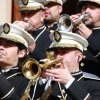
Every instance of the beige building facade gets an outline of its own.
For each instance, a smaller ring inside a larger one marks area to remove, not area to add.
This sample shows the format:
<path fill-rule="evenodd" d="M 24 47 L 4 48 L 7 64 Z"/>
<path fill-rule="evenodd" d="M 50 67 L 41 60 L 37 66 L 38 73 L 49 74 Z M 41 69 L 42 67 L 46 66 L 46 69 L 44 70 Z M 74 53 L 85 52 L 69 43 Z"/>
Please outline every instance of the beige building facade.
<path fill-rule="evenodd" d="M 0 0 L 0 24 L 7 22 L 11 22 L 12 16 L 12 0 Z"/>

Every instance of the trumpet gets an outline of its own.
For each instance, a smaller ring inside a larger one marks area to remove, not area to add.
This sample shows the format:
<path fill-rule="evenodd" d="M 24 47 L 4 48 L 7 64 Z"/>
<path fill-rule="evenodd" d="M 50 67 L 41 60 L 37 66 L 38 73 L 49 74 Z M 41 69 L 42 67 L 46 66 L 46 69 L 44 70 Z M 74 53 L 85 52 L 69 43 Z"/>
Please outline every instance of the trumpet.
<path fill-rule="evenodd" d="M 50 60 L 51 61 L 48 61 L 43 64 L 39 64 L 39 62 L 32 58 L 30 58 L 24 61 L 24 63 L 22 65 L 22 72 L 25 77 L 30 80 L 31 80 L 31 83 L 30 83 L 28 88 L 27 88 L 25 93 L 21 99 L 22 100 L 28 100 L 30 88 L 31 85 L 34 85 L 37 78 L 40 77 L 41 71 L 42 70 L 50 69 L 56 65 L 58 66 L 61 65 L 62 58 L 60 58 L 54 59 L 54 52 L 52 51 L 47 51 L 46 54 L 46 58 Z"/>
<path fill-rule="evenodd" d="M 90 16 L 90 14 L 84 14 L 79 17 L 79 19 L 76 19 L 74 22 L 70 17 L 70 16 L 66 14 L 62 14 L 59 18 L 57 23 L 58 27 L 58 30 L 63 31 L 71 32 L 74 26 L 75 25 L 81 22 L 82 22 Z"/>
<path fill-rule="evenodd" d="M 30 23 L 27 24 L 29 25 L 25 26 L 24 30 L 26 30 L 31 26 L 33 25 Z"/>
<path fill-rule="evenodd" d="M 2 54 L 4 53 L 0 52 L 0 56 L 2 56 Z"/>
<path fill-rule="evenodd" d="M 28 24 L 24 27 L 19 25 L 17 26 L 24 28 L 22 29 L 27 30 L 31 25 L 32 27 L 32 24 L 28 22 L 25 24 Z M 22 21 L 16 21 L 12 24 L 16 24 L 16 25 L 20 22 Z M 24 23 L 25 23 L 25 22 L 24 21 Z"/>
<path fill-rule="evenodd" d="M 54 59 L 53 55 L 54 57 L 54 52 L 52 51 L 53 52 L 49 51 L 51 52 L 46 52 L 46 56 L 48 57 L 45 57 L 51 61 L 46 62 L 43 64 L 39 64 L 39 62 L 32 58 L 27 59 L 22 65 L 22 72 L 25 77 L 30 80 L 34 80 L 38 78 L 40 76 L 41 72 L 41 70 L 44 70 L 49 69 L 56 65 L 60 65 L 60 63 L 62 59 L 63 58 L 61 58 Z"/>

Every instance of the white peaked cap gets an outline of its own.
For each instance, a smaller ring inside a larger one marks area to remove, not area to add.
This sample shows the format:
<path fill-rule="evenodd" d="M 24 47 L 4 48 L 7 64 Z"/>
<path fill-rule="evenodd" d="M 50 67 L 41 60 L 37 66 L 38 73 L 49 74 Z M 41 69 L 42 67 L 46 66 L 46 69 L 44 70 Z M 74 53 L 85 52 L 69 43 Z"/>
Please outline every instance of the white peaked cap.
<path fill-rule="evenodd" d="M 85 2 L 91 2 L 96 3 L 100 5 L 100 0 L 79 0 L 78 5 L 81 9 L 83 5 Z"/>
<path fill-rule="evenodd" d="M 19 7 L 19 11 L 26 10 L 33 10 L 44 9 L 44 5 L 48 3 L 47 2 L 46 0 L 14 0 L 17 4 L 18 2 L 20 9 Z"/>
<path fill-rule="evenodd" d="M 47 2 L 53 2 L 57 3 L 61 5 L 62 5 L 68 0 L 47 0 Z"/>
<path fill-rule="evenodd" d="M 28 46 L 31 46 L 34 42 L 34 38 L 27 32 L 25 30 L 14 24 L 8 23 L 4 23 L 6 24 L 0 25 L 0 38 L 6 39 L 17 43 L 21 43 L 22 44 L 28 48 Z"/>
<path fill-rule="evenodd" d="M 69 32 L 63 31 L 58 31 L 60 32 L 55 32 L 50 34 L 50 39 L 53 41 L 48 50 L 53 50 L 55 48 L 75 48 L 81 50 L 83 53 L 83 49 L 87 47 L 88 45 L 88 41 L 84 38 L 78 34 L 76 33 Z"/>

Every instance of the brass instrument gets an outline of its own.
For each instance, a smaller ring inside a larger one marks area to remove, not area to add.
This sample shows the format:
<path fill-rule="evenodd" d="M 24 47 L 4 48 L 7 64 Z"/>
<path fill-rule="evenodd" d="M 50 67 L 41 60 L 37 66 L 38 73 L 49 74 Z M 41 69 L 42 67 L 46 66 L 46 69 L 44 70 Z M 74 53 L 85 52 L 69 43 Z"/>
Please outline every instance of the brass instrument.
<path fill-rule="evenodd" d="M 32 24 L 28 22 L 27 21 L 27 26 L 26 26 L 22 29 L 27 30 L 31 25 L 32 27 Z M 12 24 L 16 24 L 21 21 L 16 21 Z M 21 27 L 20 25 L 19 27 Z"/>
<path fill-rule="evenodd" d="M 30 23 L 27 24 L 29 25 L 25 26 L 24 30 L 26 30 L 31 26 L 33 25 Z"/>
<path fill-rule="evenodd" d="M 39 62 L 34 59 L 30 58 L 25 61 L 22 65 L 22 72 L 25 77 L 30 80 L 32 81 L 30 82 L 29 86 L 21 99 L 22 100 L 28 100 L 30 90 L 30 86 L 35 84 L 36 79 L 39 77 L 40 77 L 41 71 L 42 70 L 44 70 L 52 68 L 53 66 L 61 64 L 61 62 L 62 58 L 60 58 L 54 59 L 54 52 L 52 51 L 47 51 L 46 53 L 47 59 L 51 60 L 49 61 L 48 61 L 43 64 L 39 64 Z"/>
<path fill-rule="evenodd" d="M 85 14 L 81 15 L 79 19 L 76 19 L 74 22 L 70 17 L 70 16 L 66 14 L 62 14 L 59 18 L 57 24 L 58 22 L 57 26 L 58 24 L 58 30 L 63 31 L 71 32 L 74 26 L 75 25 L 81 22 L 82 22 L 90 16 L 90 14 Z"/>

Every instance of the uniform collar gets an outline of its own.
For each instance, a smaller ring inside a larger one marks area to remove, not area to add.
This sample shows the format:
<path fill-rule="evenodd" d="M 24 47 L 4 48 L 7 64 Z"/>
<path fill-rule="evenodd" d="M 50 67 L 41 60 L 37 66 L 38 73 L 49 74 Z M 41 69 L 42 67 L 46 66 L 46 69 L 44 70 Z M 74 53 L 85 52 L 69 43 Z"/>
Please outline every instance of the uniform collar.
<path fill-rule="evenodd" d="M 19 69 L 19 67 L 12 67 L 12 68 L 5 70 L 1 69 L 2 74 L 3 73 L 13 71 L 18 71 Z"/>
<path fill-rule="evenodd" d="M 42 30 L 45 30 L 46 29 L 46 26 L 44 25 L 41 27 L 35 30 L 32 35 L 36 39 L 36 38 L 40 33 L 42 34 L 44 31 L 42 32 Z M 42 33 L 41 33 L 42 32 Z"/>
<path fill-rule="evenodd" d="M 46 25 L 49 27 L 47 28 L 53 27 L 58 24 L 56 23 L 58 22 L 54 22 L 52 26 Z"/>
<path fill-rule="evenodd" d="M 1 71 L 2 73 L 7 72 L 11 69 L 3 70 L 1 68 Z"/>
<path fill-rule="evenodd" d="M 45 25 L 47 30 L 51 32 L 51 33 L 55 31 L 55 29 L 56 31 L 58 27 L 57 22 L 53 22 L 55 23 L 51 26 L 50 26 L 46 24 Z"/>
<path fill-rule="evenodd" d="M 35 30 L 36 31 L 41 30 L 45 28 L 45 25 L 44 25 L 40 27 Z"/>
<path fill-rule="evenodd" d="M 19 74 L 21 74 L 21 71 L 19 67 L 12 67 L 12 68 L 1 73 L 5 76 L 6 79 L 9 79 Z M 2 69 L 2 71 L 3 71 L 3 70 Z"/>
<path fill-rule="evenodd" d="M 80 71 L 73 73 L 70 74 L 77 80 L 80 79 L 83 75 L 83 73 L 80 69 Z"/>
<path fill-rule="evenodd" d="M 94 28 L 93 29 L 93 30 L 100 29 L 100 27 L 96 27 Z"/>

